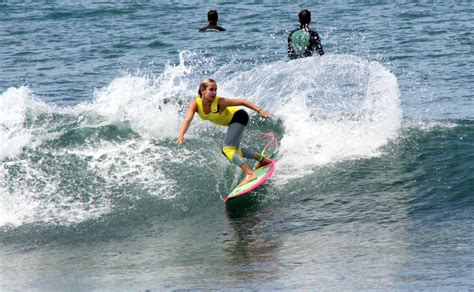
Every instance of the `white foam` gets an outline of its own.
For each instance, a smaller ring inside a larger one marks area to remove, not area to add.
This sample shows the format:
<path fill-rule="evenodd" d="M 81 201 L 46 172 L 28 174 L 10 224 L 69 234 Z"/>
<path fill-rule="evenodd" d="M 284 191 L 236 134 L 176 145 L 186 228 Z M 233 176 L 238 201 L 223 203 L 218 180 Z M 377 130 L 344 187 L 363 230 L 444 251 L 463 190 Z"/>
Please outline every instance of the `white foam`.
<path fill-rule="evenodd" d="M 81 103 L 73 107 L 60 108 L 36 101 L 28 87 L 12 88 L 2 94 L 1 121 L 2 157 L 13 157 L 11 161 L 2 163 L 0 169 L 0 193 L 0 226 L 10 225 L 15 226 L 38 222 L 67 225 L 97 218 L 116 210 L 115 201 L 124 195 L 127 200 L 140 200 L 144 195 L 166 200 L 178 195 L 176 182 L 167 176 L 164 161 L 171 163 L 175 156 L 184 157 L 191 154 L 181 150 L 178 156 L 175 148 L 155 145 L 150 139 L 157 140 L 176 138 L 181 117 L 178 113 L 195 94 L 197 81 L 188 77 L 196 70 L 185 64 L 193 58 L 192 54 L 182 52 L 180 56 L 180 64 L 176 66 L 168 65 L 164 73 L 157 77 L 127 74 L 114 80 L 107 86 L 96 91 L 94 101 Z M 84 128 L 99 127 L 126 122 L 140 137 L 118 142 L 92 136 L 80 145 L 73 145 L 60 148 L 39 148 L 30 155 L 37 157 L 33 160 L 29 157 L 20 158 L 22 149 L 36 141 L 42 141 L 60 137 L 68 130 L 80 131 Z M 65 183 L 60 174 L 62 164 L 74 166 L 75 161 L 81 165 L 77 170 L 78 182 L 74 178 Z M 80 178 L 85 176 L 99 179 L 90 182 L 90 186 L 84 184 Z M 119 192 L 132 186 L 137 189 L 131 192 Z M 44 120 L 48 121 L 46 125 L 40 122 Z M 17 168 L 20 172 L 11 170 Z"/>
<path fill-rule="evenodd" d="M 195 56 L 190 52 L 181 52 L 179 65 L 167 65 L 163 73 L 158 76 L 151 76 L 127 74 L 114 80 L 106 87 L 96 91 L 94 101 L 89 104 L 81 104 L 76 107 L 77 111 L 94 112 L 101 117 L 91 116 L 82 123 L 83 127 L 93 127 L 127 121 L 134 132 L 145 138 L 175 138 L 181 122 L 179 112 L 183 110 L 183 106 L 187 105 L 190 98 L 195 94 L 197 81 L 189 77 L 198 69 L 188 64 L 189 59 Z"/>
<path fill-rule="evenodd" d="M 286 62 L 279 62 L 268 64 L 246 72 L 236 74 L 223 84 L 226 89 L 234 88 L 234 94 L 249 99 L 273 112 L 274 116 L 282 120 L 284 128 L 284 134 L 281 141 L 277 174 L 285 181 L 290 178 L 303 176 L 313 171 L 316 167 L 348 159 L 366 158 L 380 155 L 380 148 L 397 137 L 401 122 L 401 111 L 397 79 L 391 72 L 378 62 L 365 60 L 358 57 L 343 55 L 330 55 L 319 58 L 309 58 Z"/>
<path fill-rule="evenodd" d="M 167 167 L 174 167 L 187 158 L 192 168 L 193 163 L 202 164 L 205 157 L 179 147 L 168 146 L 167 139 L 175 140 L 187 106 L 196 93 L 197 86 L 202 78 L 201 69 L 202 61 L 199 56 L 182 52 L 178 66 L 168 65 L 160 76 L 150 76 L 127 74 L 114 80 L 107 86 L 96 91 L 94 99 L 70 108 L 58 108 L 35 102 L 30 90 L 26 87 L 12 88 L 3 93 L 0 116 L 2 146 L 0 157 L 13 157 L 13 160 L 3 161 L 0 168 L 0 226 L 9 225 L 18 226 L 25 223 L 44 222 L 55 224 L 73 224 L 100 217 L 116 210 L 115 204 L 119 199 L 139 200 L 146 195 L 165 200 L 173 198 L 182 191 L 176 181 L 167 174 Z M 380 156 L 381 147 L 397 137 L 401 119 L 397 78 L 380 63 L 343 55 L 326 55 L 321 58 L 309 58 L 287 62 L 281 61 L 257 67 L 247 71 L 235 70 L 215 71 L 220 95 L 228 97 L 239 97 L 253 101 L 273 113 L 276 119 L 280 119 L 284 130 L 281 140 L 277 176 L 282 183 L 308 174 L 318 167 L 344 160 Z M 73 144 L 62 148 L 39 148 L 34 153 L 40 161 L 18 156 L 25 146 L 60 136 L 69 129 L 100 127 L 118 123 L 127 123 L 140 136 L 117 141 L 90 136 L 81 146 Z M 60 184 L 61 179 L 57 165 L 79 161 L 81 166 L 77 174 L 99 179 L 91 184 L 92 190 L 80 183 Z M 206 136 L 225 129 L 217 127 L 204 127 L 195 118 L 186 138 L 191 139 L 194 131 L 204 131 Z M 48 119 L 54 125 L 26 124 L 27 115 L 34 119 L 44 114 L 61 116 Z M 14 168 L 21 170 L 21 174 L 10 172 Z M 136 191 L 116 191 L 131 188 Z M 38 167 L 44 158 L 45 164 Z"/>
<path fill-rule="evenodd" d="M 0 177 L 3 182 L 0 186 L 1 197 L 0 202 L 0 226 L 17 226 L 30 223 L 39 223 L 69 225 L 99 218 L 117 209 L 116 202 L 125 199 L 131 202 L 138 200 L 146 196 L 152 196 L 165 201 L 174 198 L 177 193 L 177 182 L 167 176 L 164 161 L 176 156 L 172 149 L 155 145 L 150 141 L 138 140 L 130 140 L 122 143 L 106 141 L 82 145 L 72 149 L 62 149 L 48 154 L 57 161 L 62 161 L 66 164 L 70 164 L 78 177 L 94 178 L 86 183 L 82 179 L 66 181 L 61 177 L 61 173 L 54 164 L 40 167 L 27 159 L 3 163 L 0 169 Z M 23 173 L 19 176 L 12 175 L 8 170 L 12 166 L 22 169 Z M 81 161 L 81 167 L 75 166 L 71 161 Z M 131 185 L 135 190 L 131 191 Z"/>
<path fill-rule="evenodd" d="M 161 168 L 165 161 L 174 156 L 170 148 L 155 145 L 148 140 L 130 140 L 123 143 L 119 143 L 102 141 L 100 146 L 94 145 L 85 145 L 79 148 L 73 150 L 69 150 L 67 154 L 74 154 L 89 162 L 90 169 L 99 173 L 101 178 L 106 182 L 107 186 L 114 188 L 129 185 L 140 185 L 142 190 L 141 194 L 126 194 L 129 196 L 139 196 L 134 198 L 138 200 L 143 193 L 163 199 L 170 199 L 174 197 L 177 184 L 174 180 L 166 176 L 166 169 Z"/>
<path fill-rule="evenodd" d="M 122 122 L 128 122 L 133 130 L 143 137 L 169 137 L 175 134 L 177 126 L 177 109 L 174 104 L 164 102 L 166 97 L 150 83 L 150 79 L 146 77 L 132 76 L 124 76 L 114 80 L 105 88 L 98 90 L 94 102 L 87 107 L 83 104 L 77 106 L 77 109 L 84 109 L 89 112 L 91 111 L 99 116 L 92 115 L 81 124 L 85 127 L 95 127 Z"/>
<path fill-rule="evenodd" d="M 26 110 L 26 101 L 30 94 L 30 90 L 26 87 L 21 87 L 19 88 L 10 88 L 0 95 L 0 139 L 1 143 L 0 148 L 0 160 L 9 157 L 14 157 L 20 155 L 24 146 L 31 142 L 32 136 L 29 130 L 25 128 Z"/>
<path fill-rule="evenodd" d="M 87 220 L 97 218 L 111 211 L 110 195 L 102 194 L 98 196 L 91 194 L 91 198 L 87 201 L 77 199 L 77 193 L 70 190 L 79 192 L 79 188 L 85 188 L 81 186 L 72 187 L 61 184 L 61 178 L 56 171 L 50 172 L 43 167 L 39 167 L 29 159 L 25 159 L 4 163 L 0 168 L 0 176 L 3 182 L 0 186 L 0 191 L 2 195 L 0 202 L 0 227 L 7 226 L 12 226 L 16 227 L 24 224 L 37 223 L 57 224 L 66 225 L 77 223 Z M 12 166 L 21 170 L 21 175 L 17 175 L 13 174 L 8 171 Z"/>

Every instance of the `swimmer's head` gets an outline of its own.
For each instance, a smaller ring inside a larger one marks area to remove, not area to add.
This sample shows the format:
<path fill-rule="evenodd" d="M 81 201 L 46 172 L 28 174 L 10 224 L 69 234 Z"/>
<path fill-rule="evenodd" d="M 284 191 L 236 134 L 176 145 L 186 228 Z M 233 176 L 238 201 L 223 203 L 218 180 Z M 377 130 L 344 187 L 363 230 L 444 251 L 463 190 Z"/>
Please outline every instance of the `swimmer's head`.
<path fill-rule="evenodd" d="M 208 13 L 208 21 L 210 22 L 217 23 L 218 19 L 218 14 L 216 10 L 209 10 Z"/>
<path fill-rule="evenodd" d="M 299 17 L 299 21 L 301 25 L 307 25 L 311 23 L 311 12 L 309 10 L 305 9 L 303 11 L 302 9 L 298 15 Z"/>

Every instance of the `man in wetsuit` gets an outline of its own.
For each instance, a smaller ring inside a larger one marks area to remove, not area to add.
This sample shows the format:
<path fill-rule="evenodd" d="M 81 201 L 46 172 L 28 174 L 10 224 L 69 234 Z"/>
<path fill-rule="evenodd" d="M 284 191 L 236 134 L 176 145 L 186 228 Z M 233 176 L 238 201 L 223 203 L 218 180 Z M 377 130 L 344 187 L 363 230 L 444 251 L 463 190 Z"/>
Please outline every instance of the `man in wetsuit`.
<path fill-rule="evenodd" d="M 217 24 L 218 18 L 218 14 L 216 10 L 212 10 L 208 11 L 208 26 L 199 29 L 199 32 L 208 32 L 225 31 L 225 29 Z"/>
<path fill-rule="evenodd" d="M 311 13 L 307 9 L 300 11 L 299 15 L 300 28 L 295 30 L 291 31 L 288 37 L 288 55 L 290 59 L 295 59 L 300 58 L 309 57 L 313 55 L 314 51 L 317 51 L 320 56 L 324 54 L 320 38 L 317 32 L 310 29 L 311 19 Z"/>

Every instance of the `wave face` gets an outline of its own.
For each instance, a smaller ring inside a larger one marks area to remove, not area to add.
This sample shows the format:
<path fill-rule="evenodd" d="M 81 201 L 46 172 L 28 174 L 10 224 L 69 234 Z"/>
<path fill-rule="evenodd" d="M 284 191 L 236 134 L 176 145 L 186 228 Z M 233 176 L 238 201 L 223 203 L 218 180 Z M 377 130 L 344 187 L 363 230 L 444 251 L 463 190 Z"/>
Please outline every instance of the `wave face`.
<path fill-rule="evenodd" d="M 239 171 L 232 168 L 219 151 L 225 129 L 209 125 L 196 118 L 183 147 L 176 146 L 174 142 L 188 102 L 193 98 L 198 84 L 198 70 L 204 59 L 190 52 L 182 52 L 180 64 L 169 67 L 159 76 L 125 75 L 114 80 L 106 87 L 96 90 L 94 100 L 69 107 L 57 107 L 40 102 L 29 87 L 11 88 L 2 94 L 2 113 L 2 136 L 6 140 L 1 151 L 3 184 L 2 190 L 0 226 L 35 223 L 74 224 L 122 211 L 140 200 L 170 201 L 177 204 L 195 192 L 195 182 L 200 181 L 199 174 L 203 172 L 210 176 L 209 188 L 203 193 L 212 192 L 224 196 L 231 185 L 238 179 Z M 253 69 L 226 74 L 229 68 L 224 68 L 218 85 L 220 96 L 245 98 L 264 107 L 275 116 L 270 122 L 253 116 L 246 143 L 257 143 L 253 139 L 257 130 L 274 131 L 281 141 L 276 182 L 283 185 L 296 178 L 305 177 L 318 167 L 347 160 L 379 156 L 382 147 L 397 137 L 401 122 L 401 115 L 397 79 L 382 64 L 347 55 L 337 55 L 322 59 L 308 59 L 260 65 Z M 233 173 L 228 176 L 221 173 Z"/>

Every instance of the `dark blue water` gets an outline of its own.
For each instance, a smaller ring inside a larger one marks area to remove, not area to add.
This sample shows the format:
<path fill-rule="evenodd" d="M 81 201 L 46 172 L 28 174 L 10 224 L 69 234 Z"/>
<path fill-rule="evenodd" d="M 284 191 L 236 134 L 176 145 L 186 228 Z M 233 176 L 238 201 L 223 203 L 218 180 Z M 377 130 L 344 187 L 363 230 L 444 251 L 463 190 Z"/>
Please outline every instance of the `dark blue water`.
<path fill-rule="evenodd" d="M 171 290 L 175 289 L 266 290 L 440 289 L 463 290 L 474 288 L 474 136 L 473 7 L 469 1 L 425 2 L 318 3 L 314 4 L 228 1 L 222 4 L 174 1 L 14 3 L 0 2 L 0 287 L 5 290 Z M 268 121 L 252 115 L 244 142 L 252 145 L 260 132 L 273 131 L 280 140 L 277 169 L 271 180 L 248 199 L 226 208 L 221 200 L 240 179 L 240 171 L 219 152 L 224 130 L 195 119 L 182 146 L 174 144 L 188 101 L 194 98 L 201 78 L 216 78 L 220 96 L 246 98 L 270 111 L 275 117 Z M 288 62 L 286 55 L 286 33 L 297 25 L 297 13 L 304 8 L 311 9 L 326 55 Z M 205 24 L 207 9 L 218 9 L 224 33 L 196 33 Z"/>

